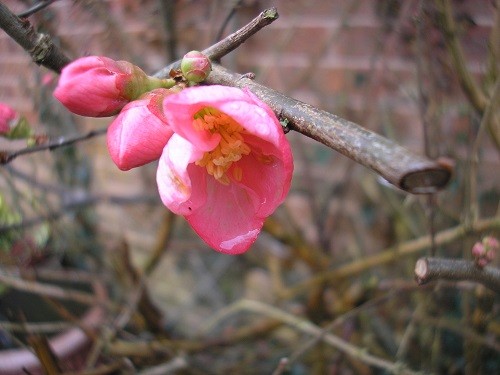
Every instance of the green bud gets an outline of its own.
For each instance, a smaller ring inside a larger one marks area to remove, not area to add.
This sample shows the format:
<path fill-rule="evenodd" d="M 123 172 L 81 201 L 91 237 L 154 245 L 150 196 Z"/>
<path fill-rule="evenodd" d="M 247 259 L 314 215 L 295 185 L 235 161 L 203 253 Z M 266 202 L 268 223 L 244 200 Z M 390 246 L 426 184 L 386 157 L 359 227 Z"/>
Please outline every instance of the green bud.
<path fill-rule="evenodd" d="M 183 58 L 181 62 L 181 70 L 184 76 L 187 80 L 192 82 L 197 83 L 201 82 L 207 78 L 210 73 L 212 69 L 211 63 L 209 58 L 202 53 L 198 51 L 191 51 L 186 54 Z"/>

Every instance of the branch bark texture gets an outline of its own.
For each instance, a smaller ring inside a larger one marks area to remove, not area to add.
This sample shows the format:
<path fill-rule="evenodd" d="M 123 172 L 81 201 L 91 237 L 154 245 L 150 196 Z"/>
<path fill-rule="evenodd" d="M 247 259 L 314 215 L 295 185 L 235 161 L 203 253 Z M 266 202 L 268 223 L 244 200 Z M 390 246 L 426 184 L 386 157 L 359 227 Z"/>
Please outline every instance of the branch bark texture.
<path fill-rule="evenodd" d="M 433 193 L 446 185 L 450 177 L 450 170 L 427 158 L 413 153 L 388 139 L 340 117 L 289 97 L 265 86 L 259 84 L 250 79 L 228 70 L 215 63 L 213 69 L 206 82 L 210 84 L 219 84 L 248 89 L 269 105 L 277 115 L 286 121 L 290 129 L 297 131 L 326 145 L 357 162 L 375 171 L 388 181 L 401 189 L 413 193 Z"/>
<path fill-rule="evenodd" d="M 64 54 L 53 42 L 50 37 L 46 34 L 36 32 L 30 22 L 26 19 L 21 19 L 14 14 L 0 1 L 0 27 L 30 54 L 34 62 L 38 64 L 60 73 L 63 67 L 72 60 Z"/>
<path fill-rule="evenodd" d="M 422 285 L 432 281 L 440 279 L 451 280 L 464 280 L 475 281 L 480 283 L 499 294 L 500 292 L 500 269 L 494 267 L 488 266 L 480 268 L 471 261 L 454 259 L 432 258 L 420 258 L 415 265 L 415 276 L 418 284 Z"/>

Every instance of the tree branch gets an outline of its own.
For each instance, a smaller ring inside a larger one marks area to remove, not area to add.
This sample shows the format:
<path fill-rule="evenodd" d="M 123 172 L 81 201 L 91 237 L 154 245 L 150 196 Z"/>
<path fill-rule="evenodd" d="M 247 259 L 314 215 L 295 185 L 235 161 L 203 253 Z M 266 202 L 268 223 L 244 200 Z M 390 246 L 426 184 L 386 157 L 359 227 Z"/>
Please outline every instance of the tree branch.
<path fill-rule="evenodd" d="M 284 95 L 276 91 L 226 69 L 215 63 L 213 69 L 206 82 L 210 84 L 219 84 L 243 88 L 247 88 L 269 105 L 278 116 L 287 122 L 289 128 L 320 142 L 378 173 L 388 181 L 403 190 L 413 193 L 433 193 L 446 185 L 450 177 L 450 170 L 423 156 L 416 155 L 392 141 L 368 130 L 359 125 Z"/>
<path fill-rule="evenodd" d="M 246 77 L 230 71 L 215 63 L 213 69 L 205 83 L 218 84 L 249 89 L 272 108 L 276 115 L 287 122 L 289 127 L 330 147 L 357 162 L 375 171 L 388 181 L 401 189 L 413 193 L 432 193 L 444 187 L 448 182 L 452 172 L 438 163 L 423 156 L 416 155 L 386 138 L 371 132 L 354 123 L 286 96 L 274 90 L 259 84 Z M 203 53 L 215 61 L 235 49 L 256 32 L 279 17 L 274 7 L 263 12 L 248 24 L 218 43 L 204 50 Z M 180 62 L 174 62 L 154 75 L 158 77 L 167 77 L 171 69 L 177 67 Z"/>
<path fill-rule="evenodd" d="M 357 162 L 375 171 L 391 183 L 400 188 L 411 193 L 433 193 L 446 185 L 451 175 L 450 170 L 426 157 L 415 155 L 390 140 L 369 131 L 354 123 L 293 99 L 214 64 L 214 70 L 208 79 L 207 83 L 249 88 L 273 109 L 277 115 L 287 121 L 290 128 L 310 137 L 330 147 Z M 236 48 L 252 35 L 278 18 L 276 7 L 266 10 L 244 27 L 204 51 L 214 62 Z M 23 26 L 22 21 L 0 3 L 2 28 L 6 20 L 10 19 L 10 35 L 34 56 L 40 55 L 33 53 L 33 37 L 38 38 L 31 27 Z M 70 60 L 64 56 L 65 60 L 54 66 L 47 65 L 52 59 L 36 57 L 35 61 L 59 72 Z M 157 77 L 168 76 L 171 68 L 176 66 L 176 62 L 158 72 Z M 46 45 L 52 45 L 49 38 Z"/>
<path fill-rule="evenodd" d="M 30 54 L 34 62 L 38 64 L 60 73 L 63 67 L 71 61 L 53 42 L 50 37 L 46 34 L 36 32 L 30 22 L 26 19 L 21 19 L 14 14 L 0 1 L 0 27 Z"/>
<path fill-rule="evenodd" d="M 416 262 L 415 269 L 416 282 L 420 285 L 422 285 L 432 281 L 441 279 L 452 280 L 466 280 L 478 282 L 497 293 L 500 293 L 500 269 L 489 266 L 482 268 L 477 267 L 473 261 L 453 259 L 435 258 L 429 258 L 421 258 Z"/>

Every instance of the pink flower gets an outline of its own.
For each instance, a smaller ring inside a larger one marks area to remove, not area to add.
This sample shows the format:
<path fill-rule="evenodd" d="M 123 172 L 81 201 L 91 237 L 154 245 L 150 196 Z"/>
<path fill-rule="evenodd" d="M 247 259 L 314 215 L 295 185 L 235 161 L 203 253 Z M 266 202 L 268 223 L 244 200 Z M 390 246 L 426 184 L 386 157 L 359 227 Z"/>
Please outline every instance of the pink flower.
<path fill-rule="evenodd" d="M 0 135 L 4 135 L 10 132 L 12 128 L 15 124 L 15 120 L 18 116 L 15 110 L 9 106 L 3 103 L 0 103 Z"/>
<path fill-rule="evenodd" d="M 101 56 L 90 56 L 75 60 L 63 69 L 57 86 L 54 92 L 54 96 L 73 113 L 84 116 L 97 117 L 105 117 L 117 114 L 128 102 L 137 98 L 144 93 L 155 88 L 172 86 L 168 80 L 161 80 L 153 77 L 149 77 L 138 67 L 126 61 L 115 61 L 109 58 Z"/>
<path fill-rule="evenodd" d="M 148 163 L 159 158 L 165 145 L 173 132 L 168 125 L 163 113 L 162 102 L 165 97 L 172 93 L 167 89 L 156 89 L 144 95 L 138 100 L 133 101 L 124 107 L 117 117 L 108 128 L 107 137 L 107 141 L 108 149 L 112 159 L 121 170 L 128 170 Z"/>
<path fill-rule="evenodd" d="M 248 91 L 222 86 L 200 86 L 186 89 L 177 94 L 166 97 L 164 101 L 164 111 L 166 119 L 174 131 L 161 156 L 157 173 L 157 181 L 162 202 L 173 212 L 184 216 L 196 232 L 214 249 L 229 254 L 239 254 L 245 252 L 255 240 L 261 229 L 264 221 L 283 201 L 290 188 L 293 166 L 293 161 L 290 147 L 279 122 L 270 108 Z"/>

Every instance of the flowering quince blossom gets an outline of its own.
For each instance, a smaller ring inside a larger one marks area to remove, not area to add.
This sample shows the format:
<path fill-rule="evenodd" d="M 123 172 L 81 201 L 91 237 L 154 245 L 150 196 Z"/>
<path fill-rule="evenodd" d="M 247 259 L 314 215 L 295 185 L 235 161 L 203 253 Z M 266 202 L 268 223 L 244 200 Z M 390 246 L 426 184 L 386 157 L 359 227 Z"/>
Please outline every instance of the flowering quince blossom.
<path fill-rule="evenodd" d="M 18 117 L 18 116 L 15 110 L 9 106 L 3 103 L 0 103 L 0 135 L 5 135 L 10 132 L 15 122 L 14 120 Z"/>
<path fill-rule="evenodd" d="M 107 144 L 110 155 L 115 164 L 122 170 L 128 170 L 146 164 L 159 158 L 164 147 L 173 132 L 167 124 L 167 121 L 163 113 L 162 103 L 165 97 L 172 94 L 171 90 L 159 88 L 145 94 L 138 99 L 127 104 L 109 127 L 107 133 Z"/>
<path fill-rule="evenodd" d="M 140 68 L 126 61 L 116 61 L 103 56 L 88 56 L 76 60 L 68 65 L 63 69 L 57 86 L 53 95 L 67 108 L 73 113 L 84 116 L 97 117 L 103 117 L 115 115 L 128 103 L 143 94 L 155 88 L 166 87 L 166 81 L 147 76 Z"/>
<path fill-rule="evenodd" d="M 256 239 L 266 218 L 283 202 L 290 187 L 293 168 L 293 160 L 290 147 L 279 122 L 270 108 L 247 90 L 215 85 L 188 88 L 175 95 L 166 96 L 163 103 L 165 118 L 174 132 L 168 141 L 160 158 L 157 174 L 157 182 L 162 201 L 172 212 L 184 216 L 195 231 L 213 248 L 223 253 L 238 254 L 245 252 Z"/>

